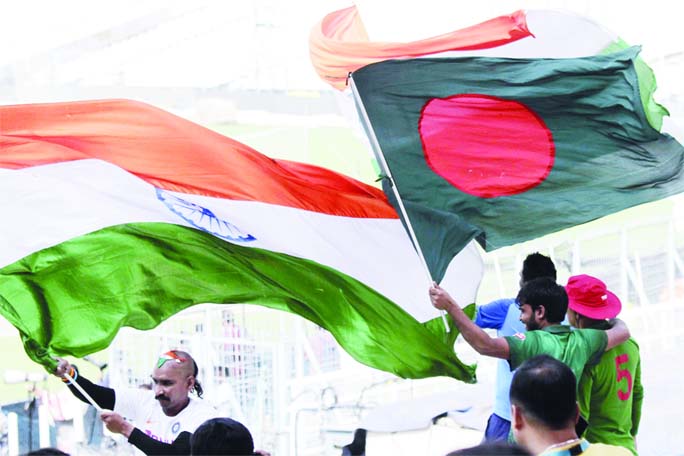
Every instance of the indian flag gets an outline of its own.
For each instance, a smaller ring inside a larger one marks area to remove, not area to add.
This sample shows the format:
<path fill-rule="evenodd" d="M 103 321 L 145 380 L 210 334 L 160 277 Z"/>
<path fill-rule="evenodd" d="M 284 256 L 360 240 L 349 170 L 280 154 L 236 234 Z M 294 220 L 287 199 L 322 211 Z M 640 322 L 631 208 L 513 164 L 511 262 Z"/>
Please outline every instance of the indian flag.
<path fill-rule="evenodd" d="M 429 304 L 427 276 L 398 217 L 381 190 L 324 168 L 269 158 L 244 145 L 205 128 L 148 105 L 124 100 L 0 106 L 0 187 L 4 222 L 0 227 L 0 311 L 19 331 L 29 357 L 51 369 L 54 355 L 82 356 L 106 348 L 122 325 L 148 330 L 181 310 L 197 303 L 248 303 L 293 312 L 329 330 L 345 350 L 362 363 L 409 379 L 443 375 L 474 382 L 474 367 L 462 364 L 452 350 L 457 331 L 447 332 L 437 311 Z M 484 266 L 477 250 L 472 244 L 451 261 L 446 277 L 462 303 L 473 302 Z"/>

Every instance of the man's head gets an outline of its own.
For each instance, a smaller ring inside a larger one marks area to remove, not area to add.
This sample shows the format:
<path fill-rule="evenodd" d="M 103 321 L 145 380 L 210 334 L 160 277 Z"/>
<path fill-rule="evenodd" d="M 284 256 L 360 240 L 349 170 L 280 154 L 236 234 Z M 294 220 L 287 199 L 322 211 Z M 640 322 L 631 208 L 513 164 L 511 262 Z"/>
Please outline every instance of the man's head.
<path fill-rule="evenodd" d="M 528 330 L 540 329 L 553 324 L 559 324 L 564 319 L 568 304 L 568 298 L 565 289 L 550 278 L 538 278 L 526 282 L 519 291 L 516 299 L 521 311 L 520 321 L 523 322 Z"/>
<path fill-rule="evenodd" d="M 576 379 L 571 369 L 563 363 L 547 355 L 540 355 L 529 359 L 522 363 L 513 376 L 510 389 L 510 397 L 512 408 L 512 429 L 516 440 L 524 446 L 529 446 L 529 438 L 536 433 L 547 433 L 551 431 L 574 430 L 579 414 L 576 398 Z"/>
<path fill-rule="evenodd" d="M 608 290 L 604 282 L 595 277 L 583 274 L 570 277 L 565 288 L 568 295 L 568 319 L 573 326 L 580 327 L 592 327 L 596 326 L 606 319 L 615 318 L 619 313 L 621 309 L 621 303 L 618 297 L 613 293 Z"/>
<path fill-rule="evenodd" d="M 202 394 L 202 389 L 196 378 L 198 371 L 196 363 L 186 351 L 172 350 L 160 356 L 152 373 L 153 389 L 156 398 L 159 402 L 164 413 L 168 416 L 175 416 L 189 404 L 189 392 L 196 391 L 200 398 Z"/>
<path fill-rule="evenodd" d="M 446 456 L 531 456 L 531 453 L 514 443 L 502 442 L 486 442 L 476 446 L 457 450 L 447 454 Z"/>
<path fill-rule="evenodd" d="M 522 268 L 520 272 L 520 288 L 527 282 L 536 278 L 547 277 L 552 278 L 555 282 L 557 278 L 556 269 L 552 260 L 548 257 L 537 252 L 528 255 L 523 262 Z"/>
<path fill-rule="evenodd" d="M 26 456 L 69 456 L 69 454 L 62 451 L 56 448 L 50 447 L 46 447 L 31 451 L 28 453 L 26 453 Z"/>
<path fill-rule="evenodd" d="M 206 421 L 196 429 L 191 438 L 190 442 L 192 455 L 252 455 L 254 451 L 254 446 L 252 437 L 249 431 L 245 426 L 238 422 L 229 418 L 214 418 Z"/>

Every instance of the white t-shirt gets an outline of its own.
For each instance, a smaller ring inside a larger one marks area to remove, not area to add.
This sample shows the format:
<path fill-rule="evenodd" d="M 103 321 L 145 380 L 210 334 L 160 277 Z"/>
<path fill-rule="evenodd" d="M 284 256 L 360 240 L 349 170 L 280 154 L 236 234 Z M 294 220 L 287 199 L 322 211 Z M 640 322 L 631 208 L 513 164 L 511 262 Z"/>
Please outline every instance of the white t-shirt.
<path fill-rule="evenodd" d="M 218 416 L 218 411 L 202 400 L 190 397 L 190 402 L 180 413 L 172 417 L 165 415 L 161 407 L 151 391 L 140 389 L 117 389 L 115 393 L 115 404 L 114 411 L 124 417 L 145 434 L 158 441 L 171 444 L 182 431 L 194 432 L 204 421 Z"/>

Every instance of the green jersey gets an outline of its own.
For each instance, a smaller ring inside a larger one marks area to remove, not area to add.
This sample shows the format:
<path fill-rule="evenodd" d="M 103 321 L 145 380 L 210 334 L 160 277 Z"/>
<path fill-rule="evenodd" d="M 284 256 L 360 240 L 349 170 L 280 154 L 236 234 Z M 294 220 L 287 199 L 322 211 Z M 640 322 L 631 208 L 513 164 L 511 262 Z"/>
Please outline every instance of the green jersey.
<path fill-rule="evenodd" d="M 589 422 L 584 437 L 589 441 L 623 446 L 636 455 L 635 440 L 640 420 L 643 392 L 641 381 L 640 355 L 638 345 L 632 338 L 604 353 L 599 363 L 585 370 L 580 380 L 578 394 L 578 400 L 582 416 Z"/>
<path fill-rule="evenodd" d="M 598 362 L 607 345 L 607 336 L 605 330 L 587 329 L 572 330 L 570 326 L 562 325 L 552 325 L 540 330 L 534 330 L 505 337 L 508 343 L 510 351 L 509 363 L 512 371 L 526 360 L 537 355 L 546 354 L 563 362 L 571 368 L 577 379 L 579 380 L 586 364 L 594 364 Z"/>

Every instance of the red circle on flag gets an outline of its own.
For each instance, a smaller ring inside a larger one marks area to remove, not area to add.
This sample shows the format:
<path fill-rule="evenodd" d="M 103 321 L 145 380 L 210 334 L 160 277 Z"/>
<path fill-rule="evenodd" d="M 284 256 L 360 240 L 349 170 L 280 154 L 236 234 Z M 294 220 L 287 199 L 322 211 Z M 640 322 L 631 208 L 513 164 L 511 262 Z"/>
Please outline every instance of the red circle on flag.
<path fill-rule="evenodd" d="M 444 98 L 432 98 L 423 107 L 419 121 L 419 131 L 427 164 L 439 175 L 463 192 L 483 198 L 514 195 L 524 192 L 538 185 L 546 179 L 554 164 L 555 149 L 551 132 L 537 114 L 519 102 L 481 94 L 460 94 Z"/>

